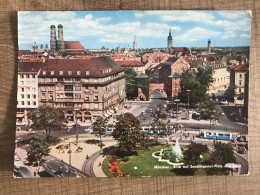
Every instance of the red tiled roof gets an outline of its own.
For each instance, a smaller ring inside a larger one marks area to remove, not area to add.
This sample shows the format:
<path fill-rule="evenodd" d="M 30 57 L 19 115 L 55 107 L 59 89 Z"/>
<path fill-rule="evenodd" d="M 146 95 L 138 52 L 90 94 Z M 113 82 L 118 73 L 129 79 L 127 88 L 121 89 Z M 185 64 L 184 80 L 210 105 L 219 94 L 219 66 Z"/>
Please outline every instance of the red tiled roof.
<path fill-rule="evenodd" d="M 119 66 L 124 67 L 137 67 L 144 66 L 144 64 L 138 61 L 115 61 Z"/>
<path fill-rule="evenodd" d="M 245 62 L 244 64 L 236 65 L 234 65 L 230 66 L 230 69 L 232 69 L 236 71 L 246 71 L 250 69 L 246 66 Z"/>
<path fill-rule="evenodd" d="M 103 77 L 117 73 L 122 71 L 124 70 L 111 59 L 112 58 L 106 57 L 94 57 L 96 58 L 86 59 L 46 59 L 45 63 L 44 63 L 40 73 L 39 77 Z M 59 71 L 63 71 L 62 75 L 59 74 Z M 51 71 L 55 71 L 53 75 L 51 75 Z M 89 75 L 86 75 L 86 71 L 89 71 Z M 43 71 L 47 72 L 45 73 L 47 74 L 43 75 Z M 80 72 L 78 76 L 77 71 L 81 71 Z M 69 71 L 71 71 L 71 75 L 69 75 Z M 111 69 L 110 73 L 109 69 Z"/>
<path fill-rule="evenodd" d="M 27 55 L 32 55 L 32 52 L 29 50 L 18 50 L 18 56 Z"/>
<path fill-rule="evenodd" d="M 18 73 L 24 72 L 25 74 L 25 72 L 28 73 L 38 73 L 38 72 L 42 66 L 42 62 L 18 62 Z"/>
<path fill-rule="evenodd" d="M 84 49 L 80 42 L 78 41 L 65 41 L 65 50 L 84 50 Z"/>

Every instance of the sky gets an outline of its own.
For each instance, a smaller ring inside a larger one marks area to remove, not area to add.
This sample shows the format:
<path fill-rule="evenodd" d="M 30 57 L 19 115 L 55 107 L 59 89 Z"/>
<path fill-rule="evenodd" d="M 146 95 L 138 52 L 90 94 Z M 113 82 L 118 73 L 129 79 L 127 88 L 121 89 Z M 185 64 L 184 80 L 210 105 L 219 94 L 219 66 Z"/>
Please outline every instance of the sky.
<path fill-rule="evenodd" d="M 251 12 L 247 11 L 166 11 L 162 11 L 61 11 L 22 11 L 18 13 L 18 41 L 19 49 L 31 49 L 34 42 L 39 46 L 41 44 L 50 46 L 50 27 L 53 23 L 57 28 L 58 24 L 63 24 L 64 41 L 80 41 L 85 49 L 98 49 L 104 46 L 111 49 L 119 46 L 122 48 L 128 47 L 132 48 L 135 34 L 138 48 L 167 48 L 167 39 L 170 29 L 173 39 L 173 47 L 207 47 L 208 38 L 213 46 L 250 46 Z"/>

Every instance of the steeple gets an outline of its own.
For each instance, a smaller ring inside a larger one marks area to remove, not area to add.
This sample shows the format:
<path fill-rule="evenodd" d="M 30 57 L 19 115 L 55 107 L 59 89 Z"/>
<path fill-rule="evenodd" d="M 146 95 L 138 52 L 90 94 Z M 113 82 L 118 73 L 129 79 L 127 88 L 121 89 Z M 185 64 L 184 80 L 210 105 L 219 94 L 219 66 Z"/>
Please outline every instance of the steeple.
<path fill-rule="evenodd" d="M 134 49 L 136 52 L 137 48 L 137 45 L 136 36 L 134 35 L 133 47 L 133 51 Z"/>
<path fill-rule="evenodd" d="M 167 48 L 171 48 L 172 46 L 172 42 L 171 29 L 169 29 L 169 33 L 167 41 Z"/>
<path fill-rule="evenodd" d="M 52 51 L 56 51 L 57 47 L 56 46 L 57 42 L 56 33 L 56 29 L 55 25 L 51 25 L 50 28 L 50 50 Z"/>
<path fill-rule="evenodd" d="M 208 43 L 208 52 L 211 53 L 211 40 L 209 38 Z"/>

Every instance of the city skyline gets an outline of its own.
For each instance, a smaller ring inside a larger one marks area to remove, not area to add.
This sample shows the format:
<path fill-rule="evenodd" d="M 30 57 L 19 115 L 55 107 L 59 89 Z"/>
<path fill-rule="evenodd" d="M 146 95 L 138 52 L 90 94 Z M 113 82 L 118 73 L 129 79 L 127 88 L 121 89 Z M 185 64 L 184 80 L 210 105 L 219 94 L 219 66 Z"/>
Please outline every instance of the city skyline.
<path fill-rule="evenodd" d="M 121 48 L 128 47 L 132 48 L 135 34 L 138 48 L 166 48 L 167 44 L 167 38 L 170 28 L 173 39 L 173 47 L 207 47 L 207 42 L 210 37 L 213 46 L 250 46 L 250 31 L 251 11 L 86 11 L 64 12 L 57 11 L 49 12 L 36 12 L 28 11 L 28 12 L 18 12 L 18 41 L 19 49 L 31 49 L 34 42 L 38 44 L 48 44 L 50 47 L 50 33 L 49 29 L 52 24 L 57 28 L 58 24 L 62 24 L 64 29 L 64 41 L 80 41 L 85 49 L 97 49 L 103 47 L 113 49 L 119 45 Z"/>

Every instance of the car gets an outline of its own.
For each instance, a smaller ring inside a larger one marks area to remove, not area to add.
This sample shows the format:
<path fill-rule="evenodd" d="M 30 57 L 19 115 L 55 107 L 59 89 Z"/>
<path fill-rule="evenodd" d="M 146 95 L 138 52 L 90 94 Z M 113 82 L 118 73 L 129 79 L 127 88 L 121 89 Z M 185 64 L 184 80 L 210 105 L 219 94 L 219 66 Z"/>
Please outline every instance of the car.
<path fill-rule="evenodd" d="M 149 112 L 152 113 L 153 111 L 152 107 L 151 109 L 150 107 Z"/>
<path fill-rule="evenodd" d="M 147 112 L 143 111 L 142 110 L 141 115 L 145 115 L 146 113 Z"/>
<path fill-rule="evenodd" d="M 163 108 L 167 108 L 167 104 L 165 104 L 164 103 Z"/>
<path fill-rule="evenodd" d="M 220 115 L 224 116 L 226 114 L 223 112 L 221 112 Z"/>
<path fill-rule="evenodd" d="M 16 126 L 25 126 L 27 124 L 24 122 L 18 121 L 20 122 L 16 122 Z"/>
<path fill-rule="evenodd" d="M 245 147 L 243 146 L 244 147 L 239 147 L 237 148 L 237 152 L 241 154 L 246 154 L 246 150 L 247 151 Z"/>
<path fill-rule="evenodd" d="M 88 128 L 83 131 L 87 133 L 92 133 L 93 131 L 93 127 L 92 126 L 88 127 Z"/>
<path fill-rule="evenodd" d="M 144 120 L 148 120 L 148 117 L 144 117 Z"/>

